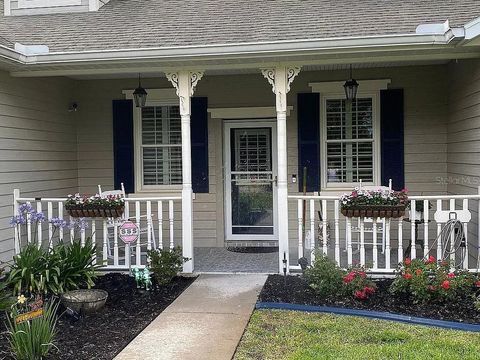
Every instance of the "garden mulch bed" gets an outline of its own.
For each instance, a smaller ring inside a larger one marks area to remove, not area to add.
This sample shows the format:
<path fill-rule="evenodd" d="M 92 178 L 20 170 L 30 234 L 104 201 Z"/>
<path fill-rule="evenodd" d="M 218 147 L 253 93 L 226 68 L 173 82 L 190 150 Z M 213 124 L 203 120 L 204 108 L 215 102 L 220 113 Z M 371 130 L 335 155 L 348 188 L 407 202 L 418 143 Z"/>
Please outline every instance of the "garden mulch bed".
<path fill-rule="evenodd" d="M 393 279 L 383 279 L 374 281 L 377 286 L 377 291 L 370 299 L 363 301 L 357 300 L 352 297 L 351 299 L 340 298 L 320 299 L 308 285 L 304 278 L 300 276 L 287 276 L 285 287 L 283 275 L 270 275 L 267 280 L 259 296 L 259 301 L 264 302 L 278 302 L 307 305 L 312 305 L 329 306 L 379 311 L 436 319 L 462 322 L 469 323 L 480 323 L 480 311 L 476 310 L 474 304 L 473 299 L 466 297 L 456 302 L 448 303 L 439 303 L 415 304 L 408 299 L 402 298 L 394 297 L 387 291 Z"/>
<path fill-rule="evenodd" d="M 169 285 L 156 290 L 142 293 L 138 292 L 133 278 L 125 274 L 111 273 L 100 277 L 97 281 L 96 288 L 105 290 L 110 294 L 105 307 L 97 313 L 76 321 L 64 313 L 59 319 L 57 326 L 57 333 L 55 344 L 59 350 L 53 349 L 47 359 L 55 360 L 59 359 L 66 360 L 111 360 L 138 334 L 193 282 L 195 278 L 178 277 Z M 0 325 L 2 326 L 0 334 L 0 359 L 9 359 L 9 349 L 4 324 L 6 320 L 4 311 L 0 315 Z"/>

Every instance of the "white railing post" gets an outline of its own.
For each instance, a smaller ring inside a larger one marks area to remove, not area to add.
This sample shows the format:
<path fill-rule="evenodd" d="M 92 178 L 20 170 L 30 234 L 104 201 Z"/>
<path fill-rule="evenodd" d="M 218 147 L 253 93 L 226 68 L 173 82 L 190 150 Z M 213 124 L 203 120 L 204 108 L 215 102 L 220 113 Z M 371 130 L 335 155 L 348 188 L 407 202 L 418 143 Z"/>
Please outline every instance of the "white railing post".
<path fill-rule="evenodd" d="M 327 219 L 328 215 L 327 201 L 326 200 L 322 200 L 322 228 L 323 234 L 322 232 L 323 238 L 323 242 L 322 246 L 323 254 L 326 255 L 328 254 L 327 243 L 327 229 L 328 223 Z"/>
<path fill-rule="evenodd" d="M 42 222 L 40 221 L 36 221 L 37 233 L 37 238 L 38 248 L 40 249 L 42 246 L 43 235 Z M 41 201 L 37 201 L 36 206 L 37 210 L 36 208 L 37 213 L 42 213 L 42 205 Z"/>
<path fill-rule="evenodd" d="M 349 266 L 353 265 L 353 259 L 352 240 L 352 228 L 351 219 L 350 217 L 346 217 L 346 228 L 347 256 L 347 266 Z"/>
<path fill-rule="evenodd" d="M 276 99 L 277 129 L 277 177 L 278 181 L 277 190 L 277 207 L 279 256 L 279 274 L 283 271 L 283 263 L 285 255 L 287 272 L 289 271 L 289 254 L 288 231 L 288 188 L 287 165 L 287 128 L 286 124 L 287 112 L 287 93 L 289 92 L 291 83 L 295 77 L 300 72 L 300 68 L 295 66 L 276 66 L 278 67 L 267 69 L 261 69 L 263 75 L 272 86 L 272 90 L 275 95 Z"/>
<path fill-rule="evenodd" d="M 335 200 L 334 205 L 334 224 L 335 230 L 334 228 L 335 234 L 335 259 L 337 263 L 340 267 L 341 264 L 340 255 L 340 241 L 339 220 L 339 208 L 340 208 L 339 204 L 339 200 Z"/>
<path fill-rule="evenodd" d="M 373 255 L 373 269 L 377 269 L 378 267 L 378 246 L 377 241 L 378 237 L 377 236 L 378 230 L 377 223 L 378 219 L 377 218 L 373 218 L 372 230 L 373 244 L 372 257 Z"/>
<path fill-rule="evenodd" d="M 429 247 L 429 201 L 424 199 L 423 204 L 423 217 L 424 233 L 424 251 L 423 249 L 424 256 L 428 257 Z"/>
<path fill-rule="evenodd" d="M 410 211 L 411 231 L 411 243 L 410 241 L 411 246 L 410 250 L 411 252 L 411 256 L 410 254 L 411 259 L 415 259 L 416 257 L 416 202 L 415 200 L 411 200 L 410 205 Z"/>
<path fill-rule="evenodd" d="M 315 230 L 315 205 L 314 199 L 310 200 L 309 208 L 310 218 L 310 247 L 311 259 L 311 263 L 312 265 L 315 260 L 315 245 L 316 241 Z"/>
<path fill-rule="evenodd" d="M 404 262 L 403 261 L 403 217 L 400 217 L 398 221 L 398 263 Z"/>
<path fill-rule="evenodd" d="M 181 121 L 182 166 L 182 246 L 183 256 L 190 259 L 183 264 L 183 272 L 188 273 L 192 273 L 194 269 L 194 265 L 193 252 L 194 248 L 193 243 L 193 196 L 191 170 L 191 140 L 190 136 L 191 132 L 190 124 L 191 106 L 191 97 L 199 80 L 202 78 L 204 72 L 183 70 L 178 72 L 166 73 L 167 78 L 176 89 L 176 93 L 179 98 L 179 102 Z"/>
<path fill-rule="evenodd" d="M 20 241 L 21 233 L 20 226 L 18 225 L 14 227 L 14 249 L 15 255 L 19 253 L 21 244 Z M 19 207 L 18 200 L 20 197 L 20 190 L 18 189 L 14 189 L 13 196 L 13 216 L 17 216 Z"/>
<path fill-rule="evenodd" d="M 299 199 L 297 203 L 297 211 L 298 231 L 298 241 L 297 245 L 298 253 L 298 258 L 300 259 L 303 255 L 303 200 Z"/>

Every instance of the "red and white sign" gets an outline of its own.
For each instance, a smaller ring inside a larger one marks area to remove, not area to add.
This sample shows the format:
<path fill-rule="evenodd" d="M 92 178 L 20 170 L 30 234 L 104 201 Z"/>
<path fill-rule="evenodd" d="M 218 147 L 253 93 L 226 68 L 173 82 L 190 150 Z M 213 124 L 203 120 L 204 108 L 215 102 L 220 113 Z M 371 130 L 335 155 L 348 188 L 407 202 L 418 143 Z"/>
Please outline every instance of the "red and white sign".
<path fill-rule="evenodd" d="M 129 244 L 135 242 L 138 238 L 140 234 L 140 230 L 138 225 L 135 223 L 130 221 L 126 221 L 120 226 L 119 231 L 119 236 L 122 241 L 126 244 Z"/>

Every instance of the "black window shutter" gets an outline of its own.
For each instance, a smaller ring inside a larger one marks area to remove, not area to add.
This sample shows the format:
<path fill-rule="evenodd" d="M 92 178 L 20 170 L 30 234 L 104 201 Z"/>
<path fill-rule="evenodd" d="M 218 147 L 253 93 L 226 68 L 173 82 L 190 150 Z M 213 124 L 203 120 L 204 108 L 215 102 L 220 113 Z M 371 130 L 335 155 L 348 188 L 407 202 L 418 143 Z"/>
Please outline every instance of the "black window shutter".
<path fill-rule="evenodd" d="M 191 136 L 192 170 L 192 187 L 194 193 L 209 193 L 209 188 L 208 154 L 208 112 L 207 114 L 208 101 L 207 97 L 192 97 L 191 102 Z"/>
<path fill-rule="evenodd" d="M 135 191 L 134 186 L 134 150 L 133 119 L 133 105 L 132 100 L 113 100 L 113 141 L 114 163 L 114 189 L 120 189 L 120 185 L 123 181 L 126 193 L 132 193 Z"/>
<path fill-rule="evenodd" d="M 299 191 L 303 192 L 303 168 L 307 166 L 307 178 L 306 185 L 308 192 L 320 191 L 320 121 L 319 117 L 320 109 L 319 100 L 320 96 L 319 93 L 299 93 L 297 97 L 298 125 L 298 148 L 299 156 L 298 175 Z"/>
<path fill-rule="evenodd" d="M 399 190 L 403 189 L 405 185 L 404 166 L 404 94 L 403 89 L 389 89 L 381 91 L 381 170 L 381 177 L 382 185 L 388 186 L 389 179 L 392 179 L 392 185 L 395 190 Z"/>

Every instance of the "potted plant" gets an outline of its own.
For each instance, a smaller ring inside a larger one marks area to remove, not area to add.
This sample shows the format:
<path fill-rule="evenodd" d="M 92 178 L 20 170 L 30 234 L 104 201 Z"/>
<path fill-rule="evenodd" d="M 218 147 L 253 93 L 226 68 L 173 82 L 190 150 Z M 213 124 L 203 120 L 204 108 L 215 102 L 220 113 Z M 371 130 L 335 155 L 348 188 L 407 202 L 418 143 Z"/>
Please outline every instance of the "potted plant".
<path fill-rule="evenodd" d="M 408 202 L 407 190 L 398 191 L 378 189 L 380 190 L 361 190 L 356 188 L 349 194 L 344 194 L 341 198 L 341 212 L 344 216 L 351 217 L 397 218 L 404 216 L 406 206 Z"/>
<path fill-rule="evenodd" d="M 78 194 L 73 195 L 69 195 L 65 204 L 65 208 L 71 217 L 100 217 L 104 218 L 111 217 L 116 218 L 122 216 L 124 211 L 124 199 L 118 195 L 109 195 L 105 197 L 102 197 L 98 194 L 89 197 Z"/>

